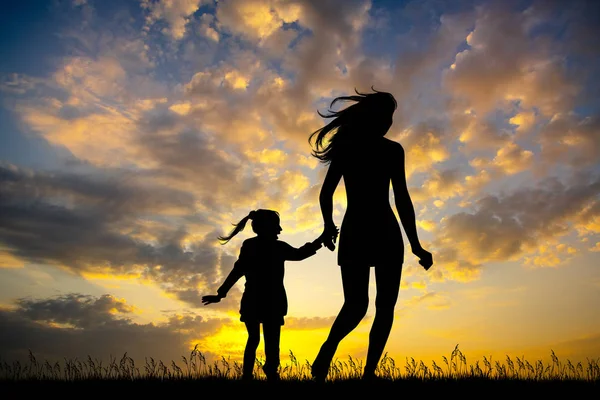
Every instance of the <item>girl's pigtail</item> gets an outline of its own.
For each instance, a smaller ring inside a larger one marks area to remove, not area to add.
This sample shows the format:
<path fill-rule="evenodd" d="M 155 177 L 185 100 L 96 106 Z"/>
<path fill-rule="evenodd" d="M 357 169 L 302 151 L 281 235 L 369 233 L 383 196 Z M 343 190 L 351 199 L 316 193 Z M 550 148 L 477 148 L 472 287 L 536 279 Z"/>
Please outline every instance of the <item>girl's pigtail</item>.
<path fill-rule="evenodd" d="M 255 215 L 255 211 L 251 211 L 250 213 L 236 224 L 231 224 L 235 226 L 235 227 L 228 236 L 219 236 L 218 239 L 221 243 L 223 245 L 227 243 L 229 241 L 237 234 L 244 229 L 246 224 L 249 219 L 253 219 Z"/>

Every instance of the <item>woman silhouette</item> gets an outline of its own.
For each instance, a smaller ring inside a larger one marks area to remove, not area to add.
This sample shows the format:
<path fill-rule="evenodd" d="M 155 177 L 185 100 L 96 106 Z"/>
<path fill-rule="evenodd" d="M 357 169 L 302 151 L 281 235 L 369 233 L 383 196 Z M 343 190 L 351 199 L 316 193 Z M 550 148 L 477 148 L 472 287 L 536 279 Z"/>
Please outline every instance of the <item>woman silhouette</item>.
<path fill-rule="evenodd" d="M 343 176 L 347 200 L 347 206 L 339 234 L 338 265 L 340 266 L 344 297 L 344 303 L 332 326 L 329 334 L 312 365 L 312 377 L 318 381 L 324 381 L 340 341 L 355 328 L 366 314 L 369 302 L 368 291 L 370 267 L 374 267 L 376 283 L 375 317 L 370 331 L 368 351 L 363 374 L 364 379 L 374 378 L 376 367 L 381 357 L 393 324 L 395 306 L 399 292 L 404 253 L 404 245 L 399 223 L 390 206 L 389 193 L 392 184 L 396 208 L 412 250 L 426 270 L 433 264 L 432 255 L 421 246 L 417 233 L 414 208 L 406 185 L 404 149 L 400 144 L 384 137 L 392 124 L 393 114 L 398 104 L 390 93 L 378 92 L 373 89 L 373 93 L 360 93 L 356 90 L 356 95 L 337 97 L 331 102 L 330 109 L 339 101 L 353 101 L 354 104 L 342 110 L 319 115 L 333 120 L 310 135 L 309 143 L 315 142 L 312 154 L 322 162 L 329 165 L 321 190 L 319 200 L 324 223 L 324 245 L 333 251 L 337 232 L 332 216 L 333 206 L 333 194 Z"/>

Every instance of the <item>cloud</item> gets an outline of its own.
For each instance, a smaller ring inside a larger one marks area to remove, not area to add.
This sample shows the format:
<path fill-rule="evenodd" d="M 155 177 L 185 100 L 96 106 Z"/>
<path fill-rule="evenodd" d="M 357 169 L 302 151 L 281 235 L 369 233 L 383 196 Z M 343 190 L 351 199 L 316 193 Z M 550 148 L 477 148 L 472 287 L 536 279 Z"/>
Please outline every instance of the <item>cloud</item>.
<path fill-rule="evenodd" d="M 445 83 L 454 94 L 466 98 L 478 114 L 485 114 L 504 101 L 518 99 L 524 108 L 536 107 L 544 114 L 550 116 L 571 106 L 580 87 L 567 76 L 562 59 L 555 55 L 550 41 L 542 33 L 538 33 L 533 29 L 543 22 L 536 19 L 542 17 L 528 10 L 513 12 L 503 3 L 491 3 L 478 6 L 476 21 L 473 29 L 466 38 L 468 48 L 458 53 L 454 63 L 447 71 Z"/>
<path fill-rule="evenodd" d="M 195 236 L 186 231 L 185 224 L 167 223 L 169 216 L 179 217 L 194 214 L 194 198 L 187 193 L 160 187 L 148 187 L 124 176 L 119 178 L 33 173 L 13 167 L 5 167 L 0 170 L 0 202 L 2 229 L 0 240 L 13 257 L 67 269 L 75 273 L 92 272 L 125 275 L 131 278 L 152 279 L 168 292 L 185 295 L 185 301 L 200 305 L 199 287 L 214 279 L 220 259 L 216 241 L 217 233 L 205 222 L 209 229 L 206 233 Z M 163 224 L 144 224 L 144 218 L 158 222 L 161 214 L 167 219 Z"/>
<path fill-rule="evenodd" d="M 134 307 L 127 304 L 124 299 L 119 299 L 109 295 L 104 295 L 97 298 L 88 295 L 76 294 L 70 294 L 44 300 L 21 299 L 17 300 L 18 313 L 23 316 L 33 321 L 42 321 L 51 324 L 62 324 L 77 328 L 85 329 L 105 325 L 114 321 L 116 315 L 130 314 L 135 311 Z"/>
<path fill-rule="evenodd" d="M 210 93 L 214 93 L 218 92 L 218 88 L 222 86 L 232 91 L 240 90 L 242 91 L 246 90 L 252 78 L 248 71 L 244 73 L 237 69 L 226 64 L 220 66 L 211 68 L 206 71 L 197 72 L 192 78 L 184 87 L 185 92 L 190 95 L 198 95 L 205 96 Z"/>
<path fill-rule="evenodd" d="M 21 268 L 25 266 L 25 264 L 23 260 L 10 254 L 10 252 L 3 250 L 1 251 L 0 252 L 0 268 Z"/>
<path fill-rule="evenodd" d="M 536 121 L 536 114 L 532 111 L 523 111 L 518 113 L 514 116 L 509 119 L 509 123 L 515 125 L 518 132 L 526 132 L 534 126 Z"/>
<path fill-rule="evenodd" d="M 518 188 L 514 192 L 504 195 L 488 195 L 477 200 L 474 212 L 462 212 L 444 217 L 441 221 L 432 244 L 436 249 L 434 259 L 444 273 L 454 271 L 459 273 L 471 270 L 470 265 L 479 265 L 495 261 L 506 261 L 517 260 L 530 254 L 548 240 L 557 240 L 575 230 L 582 230 L 592 218 L 597 218 L 600 189 L 600 180 L 596 177 L 583 173 L 570 178 L 567 184 L 556 178 L 548 178 L 532 188 Z M 574 249 L 559 243 L 555 249 L 558 253 L 573 254 Z M 545 261 L 537 257 L 537 264 L 554 264 L 559 262 L 547 253 Z M 535 264 L 536 258 L 527 258 L 525 262 Z"/>
<path fill-rule="evenodd" d="M 591 103 L 591 92 L 598 86 L 588 72 L 596 68 L 590 53 L 574 43 L 572 38 L 577 37 L 585 43 L 590 41 L 580 36 L 582 31 L 593 31 L 597 29 L 586 14 L 598 8 L 590 2 L 575 7 L 557 2 L 534 2 L 528 7 L 520 10 L 501 2 L 487 2 L 475 7 L 474 23 L 450 67 L 444 70 L 442 82 L 449 99 L 446 108 L 451 124 L 464 145 L 460 150 L 466 153 L 486 149 L 495 151 L 508 145 L 512 146 L 520 139 L 519 146 L 525 143 L 542 147 L 544 169 L 552 168 L 560 161 L 579 167 L 589 164 L 597 154 L 592 132 L 596 129 L 593 115 L 584 123 L 582 117 L 569 116 L 573 110 Z M 564 29 L 564 35 L 558 36 L 551 33 Z M 538 135 L 538 128 L 551 133 Z M 569 151 L 562 152 L 560 147 L 566 144 Z"/>
<path fill-rule="evenodd" d="M 478 157 L 471 159 L 469 163 L 475 169 L 481 171 L 485 171 L 491 175 L 495 179 L 517 174 L 521 172 L 531 170 L 535 165 L 535 156 L 533 151 L 524 149 L 514 142 L 507 142 L 498 148 L 493 158 L 489 159 Z"/>
<path fill-rule="evenodd" d="M 462 180 L 461 172 L 456 168 L 449 168 L 451 169 L 439 170 L 432 170 L 427 178 L 421 186 L 411 187 L 410 189 L 411 199 L 418 203 L 427 201 L 433 199 L 447 200 L 454 197 L 462 195 L 465 191 L 465 186 Z"/>
<path fill-rule="evenodd" d="M 472 109 L 468 109 L 463 112 L 461 110 L 450 113 L 451 123 L 452 127 L 458 136 L 458 140 L 463 144 L 462 151 L 467 154 L 484 149 L 493 149 L 501 147 L 511 141 L 512 136 L 512 132 L 505 128 L 501 128 L 496 124 L 478 115 Z"/>
<path fill-rule="evenodd" d="M 447 99 L 439 89 L 443 81 L 442 70 L 452 64 L 457 48 L 463 43 L 473 23 L 473 11 L 468 7 L 438 12 L 432 17 L 431 11 L 441 4 L 423 1 L 408 3 L 401 13 L 392 14 L 386 9 L 381 10 L 390 19 L 397 20 L 394 25 L 402 23 L 406 28 L 398 35 L 397 50 L 392 53 L 393 61 L 393 73 L 391 79 L 383 82 L 396 96 L 399 104 L 396 118 L 400 127 L 410 126 L 428 120 L 439 120 L 439 109 L 445 109 L 455 96 L 452 92 Z M 389 41 L 389 33 L 381 33 L 381 40 Z"/>
<path fill-rule="evenodd" d="M 36 86 L 42 84 L 44 80 L 37 78 L 17 73 L 11 73 L 2 76 L 0 83 L 0 92 L 8 93 L 15 95 L 21 95 L 26 93 L 35 89 Z"/>
<path fill-rule="evenodd" d="M 414 173 L 421 172 L 430 172 L 433 166 L 450 158 L 450 150 L 447 143 L 444 143 L 444 136 L 438 129 L 425 123 L 411 127 L 401 133 L 398 139 L 402 144 L 405 149 L 406 153 L 405 171 L 408 180 Z"/>
<path fill-rule="evenodd" d="M 256 162 L 268 164 L 275 167 L 279 167 L 284 166 L 288 158 L 288 154 L 282 150 L 278 149 L 269 149 L 267 148 L 260 151 L 248 153 L 249 158 Z"/>
<path fill-rule="evenodd" d="M 283 65 L 286 70 L 294 71 L 295 75 L 294 85 L 289 92 L 290 98 L 295 98 L 299 104 L 305 104 L 313 94 L 329 94 L 340 88 L 347 88 L 349 83 L 353 86 L 371 86 L 372 82 L 365 82 L 361 85 L 354 77 L 344 77 L 344 68 L 335 68 L 336 65 L 347 66 L 346 70 L 351 71 L 353 66 L 361 61 L 358 55 L 361 34 L 369 19 L 370 2 L 361 0 L 343 1 L 313 2 L 308 1 L 296 2 L 301 8 L 298 24 L 309 31 L 310 35 L 303 35 L 294 46 L 294 52 L 285 53 L 286 57 L 283 61 Z"/>
<path fill-rule="evenodd" d="M 220 34 L 213 28 L 215 21 L 214 15 L 206 13 L 199 18 L 200 22 L 198 29 L 199 33 L 204 36 L 214 41 L 215 42 L 219 42 L 220 38 Z"/>
<path fill-rule="evenodd" d="M 18 299 L 13 308 L 0 310 L 0 328 L 4 333 L 0 348 L 0 353 L 3 359 L 9 361 L 26 361 L 30 349 L 40 362 L 44 360 L 63 362 L 67 359 L 85 359 L 88 355 L 94 359 L 108 361 L 108 356 L 119 358 L 126 353 L 138 364 L 144 364 L 145 357 L 151 357 L 169 364 L 171 360 L 179 362 L 181 355 L 188 355 L 193 342 L 200 343 L 208 336 L 219 330 L 228 321 L 219 319 L 206 319 L 196 314 L 171 315 L 166 323 L 154 324 L 137 324 L 128 317 L 135 308 L 124 301 L 107 294 L 98 297 L 94 297 L 77 293 L 71 293 L 45 299 Z M 216 356 L 207 353 L 208 358 Z"/>
<path fill-rule="evenodd" d="M 585 116 L 581 116 L 571 113 L 558 113 L 553 116 L 548 123 L 542 127 L 539 135 L 538 142 L 541 146 L 541 156 L 546 164 L 553 164 L 558 162 L 565 163 L 575 168 L 584 168 L 596 164 L 600 154 L 600 119 L 598 115 Z"/>
<path fill-rule="evenodd" d="M 438 202 L 436 207 L 441 208 L 449 199 L 460 199 L 461 203 L 467 203 L 481 194 L 483 189 L 490 183 L 534 168 L 534 152 L 523 149 L 515 143 L 508 143 L 498 149 L 495 156 L 490 159 L 479 157 L 472 158 L 468 163 L 472 170 L 464 171 L 459 167 L 455 167 L 444 169 L 430 169 L 424 181 L 418 186 L 410 187 L 411 198 L 417 203 L 429 201 Z"/>
<path fill-rule="evenodd" d="M 576 248 L 567 245 L 563 243 L 558 244 L 543 244 L 538 247 L 537 251 L 530 256 L 524 256 L 524 265 L 530 267 L 536 268 L 543 267 L 556 267 L 565 264 L 578 252 Z"/>
<path fill-rule="evenodd" d="M 437 292 L 427 292 L 423 294 L 415 296 L 403 302 L 402 305 L 401 310 L 409 308 L 413 308 L 421 304 L 425 304 L 428 309 L 445 309 L 450 307 L 451 303 L 450 299 L 443 295 Z"/>
<path fill-rule="evenodd" d="M 212 3 L 212 0 L 142 0 L 141 7 L 147 11 L 146 22 L 146 29 L 148 29 L 161 20 L 165 20 L 167 25 L 162 31 L 176 40 L 182 39 L 185 35 L 187 31 L 187 26 L 193 14 L 204 4 Z"/>
<path fill-rule="evenodd" d="M 224 27 L 232 32 L 243 35 L 252 40 L 263 41 L 279 30 L 283 25 L 298 21 L 302 10 L 301 2 L 291 2 L 267 0 L 244 0 L 240 1 L 228 0 L 218 3 L 216 14 L 219 21 Z"/>

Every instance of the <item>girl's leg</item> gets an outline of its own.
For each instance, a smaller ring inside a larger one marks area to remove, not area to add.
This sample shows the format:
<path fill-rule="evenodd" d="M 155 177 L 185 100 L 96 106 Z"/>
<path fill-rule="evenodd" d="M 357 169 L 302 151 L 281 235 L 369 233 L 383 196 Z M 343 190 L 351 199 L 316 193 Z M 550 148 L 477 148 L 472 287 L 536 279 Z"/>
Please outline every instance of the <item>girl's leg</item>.
<path fill-rule="evenodd" d="M 333 324 L 327 339 L 322 346 L 312 366 L 312 374 L 315 379 L 322 381 L 326 378 L 331 361 L 340 342 L 345 337 L 359 324 L 367 312 L 369 300 L 368 293 L 368 289 L 370 270 L 368 266 L 351 265 L 341 266 L 342 279 L 344 298 L 344 303 Z"/>
<path fill-rule="evenodd" d="M 260 342 L 260 324 L 257 322 L 246 322 L 245 324 L 247 329 L 248 337 L 244 353 L 243 368 L 243 379 L 253 379 L 253 373 L 256 357 L 256 352 Z"/>
<path fill-rule="evenodd" d="M 281 325 L 279 321 L 263 322 L 263 331 L 265 351 L 265 356 L 266 360 L 263 368 L 268 380 L 276 380 L 279 378 L 278 371 L 280 364 L 280 339 Z"/>
<path fill-rule="evenodd" d="M 375 266 L 376 291 L 377 291 L 375 306 L 376 306 L 375 315 L 369 338 L 369 346 L 365 365 L 364 374 L 366 378 L 373 377 L 378 363 L 381 357 L 386 344 L 393 324 L 395 307 L 399 292 L 402 268 L 402 265 L 398 266 L 392 265 Z"/>

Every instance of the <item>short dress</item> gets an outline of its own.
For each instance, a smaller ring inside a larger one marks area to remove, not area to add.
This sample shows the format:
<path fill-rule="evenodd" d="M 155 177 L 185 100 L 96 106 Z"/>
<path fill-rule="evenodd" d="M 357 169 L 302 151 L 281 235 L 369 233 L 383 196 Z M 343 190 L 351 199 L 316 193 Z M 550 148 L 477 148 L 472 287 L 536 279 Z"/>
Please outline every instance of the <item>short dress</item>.
<path fill-rule="evenodd" d="M 398 143 L 382 138 L 383 139 L 332 161 L 340 163 L 347 197 L 347 206 L 340 229 L 337 260 L 339 266 L 384 266 L 397 267 L 402 266 L 404 258 L 404 244 L 399 222 L 391 207 L 390 200 L 390 189 L 392 172 L 395 168 L 404 174 L 403 156 L 399 153 L 402 149 Z"/>
<path fill-rule="evenodd" d="M 286 292 L 284 285 L 285 261 L 301 261 L 315 254 L 322 244 L 314 242 L 307 243 L 299 248 L 294 247 L 283 241 L 256 236 L 243 242 L 239 256 L 235 263 L 233 268 L 217 292 L 224 297 L 234 284 L 243 276 L 246 280 L 240 306 L 240 321 L 248 323 L 260 323 L 269 322 L 284 325 L 284 318 L 288 310 L 288 304 Z"/>

